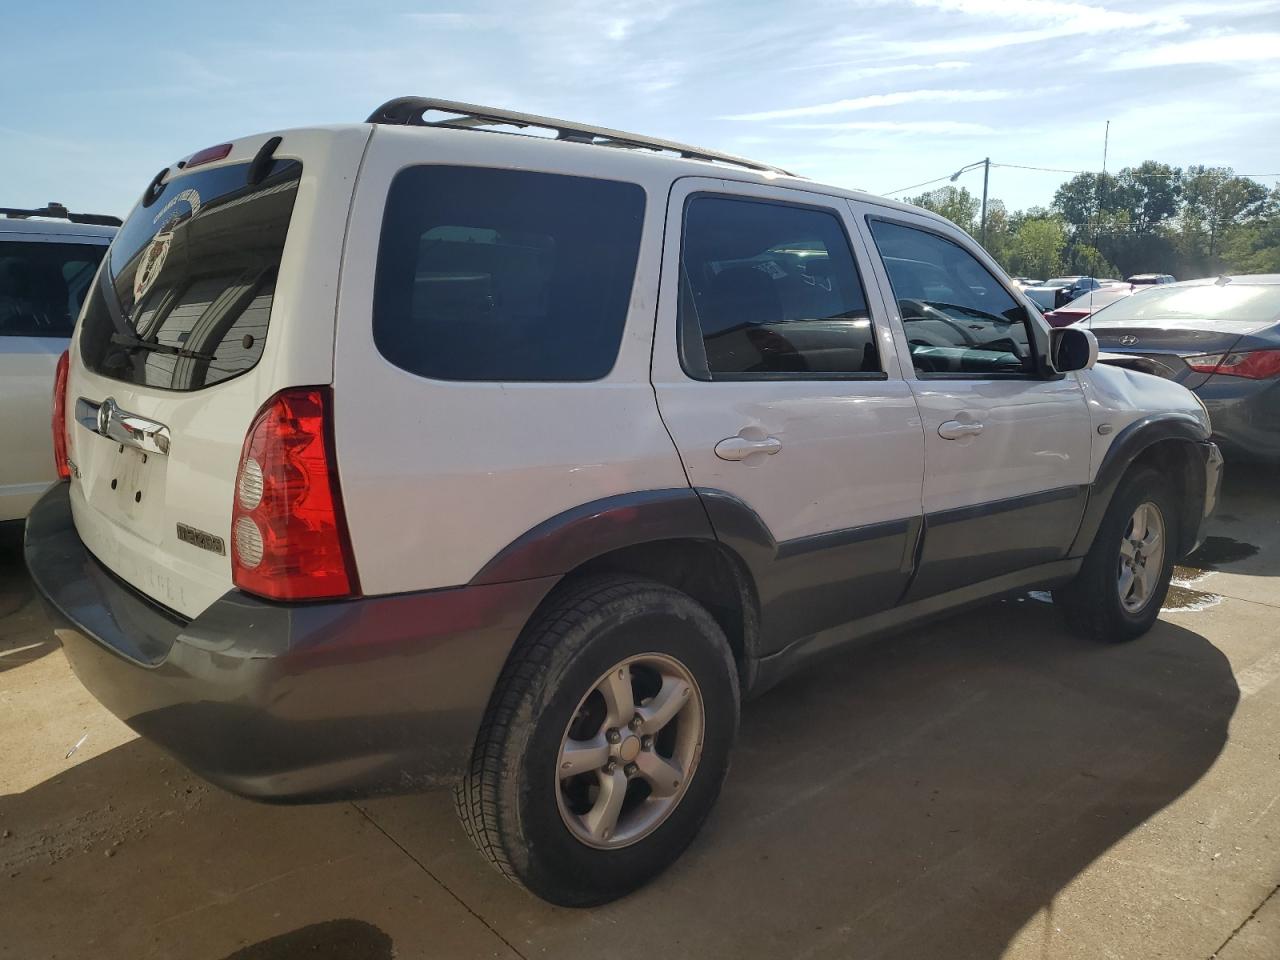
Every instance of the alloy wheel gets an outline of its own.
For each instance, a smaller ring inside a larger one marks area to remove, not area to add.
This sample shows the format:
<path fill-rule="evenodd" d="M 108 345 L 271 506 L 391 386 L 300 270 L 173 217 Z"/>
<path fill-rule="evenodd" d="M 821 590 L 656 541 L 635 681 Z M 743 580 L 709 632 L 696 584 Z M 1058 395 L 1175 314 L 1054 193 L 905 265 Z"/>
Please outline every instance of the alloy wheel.
<path fill-rule="evenodd" d="M 563 735 L 557 763 L 557 799 L 562 820 L 576 838 L 589 846 L 605 849 L 625 847 L 645 837 L 669 817 L 683 798 L 702 752 L 705 712 L 702 696 L 689 669 L 668 655 L 652 653 L 627 658 L 602 675 L 580 702 Z"/>

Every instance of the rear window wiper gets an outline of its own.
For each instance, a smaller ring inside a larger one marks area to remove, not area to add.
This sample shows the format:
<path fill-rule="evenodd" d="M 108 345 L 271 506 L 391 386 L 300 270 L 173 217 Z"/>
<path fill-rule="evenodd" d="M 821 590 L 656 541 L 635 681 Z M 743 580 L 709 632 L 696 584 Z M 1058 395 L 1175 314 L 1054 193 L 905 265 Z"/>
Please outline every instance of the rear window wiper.
<path fill-rule="evenodd" d="M 204 354 L 184 348 L 142 339 L 133 335 L 115 332 L 111 333 L 111 342 L 123 346 L 171 355 L 186 359 L 193 359 L 203 361 L 211 361 L 217 358 L 212 354 Z"/>

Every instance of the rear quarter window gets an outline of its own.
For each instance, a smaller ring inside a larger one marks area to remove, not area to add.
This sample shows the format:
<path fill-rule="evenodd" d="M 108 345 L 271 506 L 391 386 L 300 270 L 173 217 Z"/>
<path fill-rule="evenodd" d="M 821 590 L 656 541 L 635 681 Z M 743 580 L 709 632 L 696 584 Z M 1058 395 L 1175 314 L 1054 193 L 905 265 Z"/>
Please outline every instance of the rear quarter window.
<path fill-rule="evenodd" d="M 645 198 L 643 188 L 636 184 L 555 174 L 443 165 L 410 167 L 396 175 L 389 190 L 380 240 L 373 307 L 373 336 L 378 349 L 389 361 L 414 374 L 435 379 L 469 381 L 587 381 L 605 377 L 614 365 L 626 318 L 641 235 Z"/>

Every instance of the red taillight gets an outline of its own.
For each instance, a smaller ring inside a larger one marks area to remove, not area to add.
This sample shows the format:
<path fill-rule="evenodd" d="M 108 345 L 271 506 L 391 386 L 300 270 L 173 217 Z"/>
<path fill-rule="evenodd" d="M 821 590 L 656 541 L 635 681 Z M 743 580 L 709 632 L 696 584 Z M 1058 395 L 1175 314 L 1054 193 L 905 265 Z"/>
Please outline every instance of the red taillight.
<path fill-rule="evenodd" d="M 234 582 L 240 589 L 272 599 L 295 600 L 344 597 L 356 593 L 356 579 L 334 465 L 328 417 L 331 393 L 327 387 L 286 389 L 273 397 L 259 412 L 246 436 L 236 480 L 232 518 L 232 566 Z"/>
<path fill-rule="evenodd" d="M 225 158 L 231 152 L 233 144 L 225 143 L 203 149 L 191 155 L 182 166 L 187 169 L 206 163 Z"/>
<path fill-rule="evenodd" d="M 65 418 L 66 410 L 66 397 L 69 367 L 69 353 L 64 351 L 57 362 L 53 393 L 52 414 L 51 421 L 55 462 L 59 479 L 66 480 L 71 477 Z"/>
<path fill-rule="evenodd" d="M 1196 372 L 1254 379 L 1263 379 L 1280 374 L 1280 350 L 1274 349 L 1252 351 L 1190 357 L 1185 360 L 1188 367 Z"/>

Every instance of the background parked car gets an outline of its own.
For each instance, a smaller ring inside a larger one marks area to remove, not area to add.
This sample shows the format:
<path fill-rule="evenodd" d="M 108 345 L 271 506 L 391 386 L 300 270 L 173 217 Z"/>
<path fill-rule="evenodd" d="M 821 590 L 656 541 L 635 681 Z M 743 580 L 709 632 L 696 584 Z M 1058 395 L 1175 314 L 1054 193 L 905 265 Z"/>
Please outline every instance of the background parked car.
<path fill-rule="evenodd" d="M 1172 275 L 1167 274 L 1147 273 L 1134 275 L 1127 278 L 1128 283 L 1136 285 L 1159 285 L 1177 282 Z"/>
<path fill-rule="evenodd" d="M 1210 412 L 1214 434 L 1227 455 L 1242 459 L 1280 462 L 1280 275 L 1255 275 L 1196 280 L 1155 286 L 1097 311 L 1087 322 L 1107 355 L 1103 360 L 1173 379 L 1194 391 Z"/>
<path fill-rule="evenodd" d="M 0 450 L 0 522 L 20 521 L 56 476 L 49 425 L 55 370 L 96 270 L 117 228 L 115 218 L 69 213 L 64 206 L 53 204 L 37 210 L 0 208 Z"/>
<path fill-rule="evenodd" d="M 1131 295 L 1135 292 L 1135 288 L 1127 283 L 1118 285 L 1106 285 L 1096 290 L 1092 290 L 1059 308 L 1045 313 L 1045 318 L 1053 327 L 1060 327 L 1079 322 L 1102 308 Z"/>
<path fill-rule="evenodd" d="M 1075 298 L 1067 285 L 1045 281 L 1033 286 L 1023 286 L 1023 292 L 1044 314 L 1065 305 Z"/>

